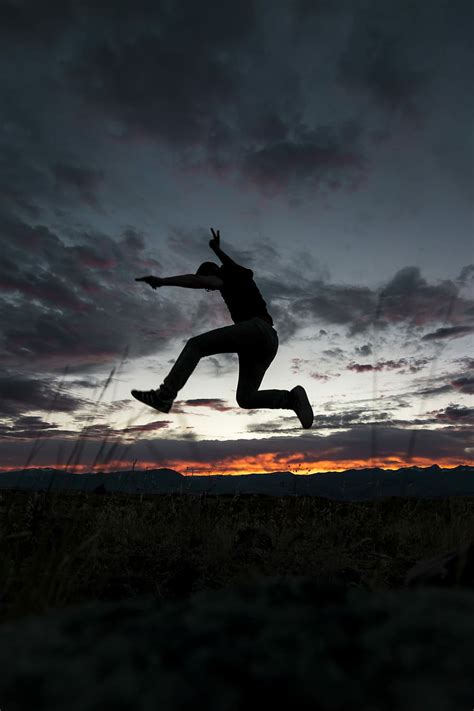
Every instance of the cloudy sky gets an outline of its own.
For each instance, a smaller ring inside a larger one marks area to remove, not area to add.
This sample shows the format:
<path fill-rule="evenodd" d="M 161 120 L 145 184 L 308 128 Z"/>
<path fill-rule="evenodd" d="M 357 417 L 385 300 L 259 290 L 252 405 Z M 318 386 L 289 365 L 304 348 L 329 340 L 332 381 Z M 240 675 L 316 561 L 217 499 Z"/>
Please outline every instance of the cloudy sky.
<path fill-rule="evenodd" d="M 299 473 L 350 468 L 473 464 L 474 321 L 472 4 L 466 0 L 384 0 L 261 0 L 257 1 L 99 0 L 3 0 L 0 5 L 0 454 L 0 470 L 29 466 L 67 466 L 73 470 L 172 467 L 185 474 L 291 470 Z M 200 262 L 215 258 L 208 245 L 211 227 L 220 229 L 222 249 L 252 270 L 280 335 L 280 349 L 261 387 L 290 389 L 299 383 L 306 388 L 316 416 L 312 430 L 303 430 L 291 410 L 242 410 L 236 405 L 237 355 L 203 358 L 167 416 L 135 401 L 129 390 L 158 388 L 189 336 L 232 323 L 219 293 L 173 287 L 154 290 L 134 278 L 194 273 Z"/>

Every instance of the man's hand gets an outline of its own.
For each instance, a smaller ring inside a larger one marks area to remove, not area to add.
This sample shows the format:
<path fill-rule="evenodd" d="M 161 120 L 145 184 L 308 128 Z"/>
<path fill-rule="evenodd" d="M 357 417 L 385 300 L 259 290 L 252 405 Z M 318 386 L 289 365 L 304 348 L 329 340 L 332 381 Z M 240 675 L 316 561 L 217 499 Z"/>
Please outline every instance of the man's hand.
<path fill-rule="evenodd" d="M 163 286 L 163 279 L 153 276 L 148 276 L 142 277 L 134 279 L 137 281 L 143 281 L 147 283 L 154 289 L 158 287 Z"/>
<path fill-rule="evenodd" d="M 220 247 L 220 230 L 215 231 L 213 228 L 210 228 L 213 236 L 209 243 L 209 247 L 210 246 L 221 261 L 223 265 L 235 266 L 236 262 L 230 258 L 227 254 L 224 253 Z"/>
<path fill-rule="evenodd" d="M 209 245 L 213 250 L 220 247 L 220 230 L 217 230 L 217 234 L 212 227 L 211 229 L 210 227 L 213 238 L 210 240 Z"/>

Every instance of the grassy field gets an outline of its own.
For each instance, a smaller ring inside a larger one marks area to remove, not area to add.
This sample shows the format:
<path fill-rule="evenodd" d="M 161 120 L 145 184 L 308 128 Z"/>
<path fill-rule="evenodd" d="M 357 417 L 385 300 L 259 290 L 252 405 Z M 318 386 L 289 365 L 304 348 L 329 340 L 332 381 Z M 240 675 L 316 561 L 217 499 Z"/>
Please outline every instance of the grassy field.
<path fill-rule="evenodd" d="M 303 575 L 376 591 L 402 588 L 406 571 L 419 559 L 438 555 L 474 539 L 474 498 L 454 498 L 435 500 L 393 498 L 375 502 L 338 502 L 315 497 L 272 497 L 248 495 L 214 497 L 210 495 L 133 495 L 4 491 L 0 493 L 0 621 L 12 620 L 81 602 L 97 600 L 118 600 L 151 593 L 159 600 L 184 600 L 197 591 L 215 590 L 264 577 Z"/>

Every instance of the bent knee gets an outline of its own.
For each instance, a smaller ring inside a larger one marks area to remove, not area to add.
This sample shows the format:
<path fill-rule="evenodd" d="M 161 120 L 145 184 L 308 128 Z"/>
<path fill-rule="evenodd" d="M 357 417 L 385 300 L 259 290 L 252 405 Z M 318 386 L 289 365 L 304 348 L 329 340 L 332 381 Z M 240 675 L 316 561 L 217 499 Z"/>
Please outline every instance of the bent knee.
<path fill-rule="evenodd" d="M 237 392 L 236 396 L 237 404 L 242 408 L 249 409 L 255 407 L 254 396 L 252 393 L 241 392 Z"/>
<path fill-rule="evenodd" d="M 196 336 L 189 338 L 186 343 L 185 346 L 188 350 L 194 350 L 199 351 L 200 349 L 200 343 L 199 336 Z"/>

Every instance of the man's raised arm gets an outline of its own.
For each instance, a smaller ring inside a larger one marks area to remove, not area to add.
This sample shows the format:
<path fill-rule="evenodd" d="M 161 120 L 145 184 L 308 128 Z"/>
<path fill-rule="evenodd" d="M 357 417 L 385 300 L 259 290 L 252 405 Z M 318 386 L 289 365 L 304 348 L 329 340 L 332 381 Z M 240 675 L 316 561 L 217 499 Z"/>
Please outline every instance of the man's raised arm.
<path fill-rule="evenodd" d="M 215 231 L 210 227 L 213 237 L 208 244 L 214 252 L 219 258 L 223 264 L 236 265 L 237 263 L 221 250 L 220 245 L 220 230 Z"/>

